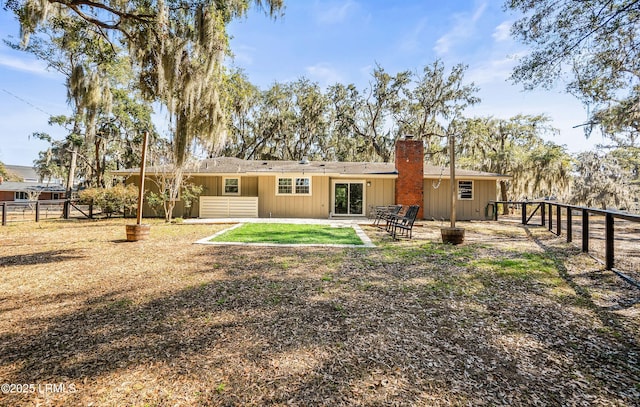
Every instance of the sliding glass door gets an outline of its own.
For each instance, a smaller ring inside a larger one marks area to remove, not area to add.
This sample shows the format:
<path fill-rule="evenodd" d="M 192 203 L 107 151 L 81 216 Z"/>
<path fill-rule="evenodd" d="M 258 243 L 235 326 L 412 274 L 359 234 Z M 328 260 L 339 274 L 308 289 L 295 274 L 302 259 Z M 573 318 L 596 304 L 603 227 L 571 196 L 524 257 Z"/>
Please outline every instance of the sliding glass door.
<path fill-rule="evenodd" d="M 364 215 L 364 182 L 360 181 L 348 182 L 350 181 L 336 181 L 334 184 L 334 198 L 333 213 L 336 215 Z"/>

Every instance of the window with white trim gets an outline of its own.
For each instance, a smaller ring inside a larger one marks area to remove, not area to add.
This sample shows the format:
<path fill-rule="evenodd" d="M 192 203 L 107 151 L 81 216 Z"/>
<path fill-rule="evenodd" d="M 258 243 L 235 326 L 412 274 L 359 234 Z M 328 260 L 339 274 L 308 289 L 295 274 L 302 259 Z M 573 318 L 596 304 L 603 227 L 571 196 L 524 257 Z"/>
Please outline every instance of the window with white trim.
<path fill-rule="evenodd" d="M 473 200 L 473 181 L 461 180 L 459 181 L 458 182 L 458 199 L 461 200 Z"/>
<path fill-rule="evenodd" d="M 277 193 L 280 194 L 292 194 L 293 192 L 292 183 L 292 179 L 290 178 L 278 178 Z"/>
<path fill-rule="evenodd" d="M 240 179 L 238 178 L 223 178 L 224 187 L 223 194 L 226 195 L 239 195 L 240 193 Z"/>
<path fill-rule="evenodd" d="M 24 200 L 29 200 L 29 197 L 27 192 L 23 191 L 16 191 L 14 195 L 14 199 L 15 201 Z"/>
<path fill-rule="evenodd" d="M 311 195 L 311 179 L 308 177 L 277 177 L 276 192 L 277 195 Z"/>
<path fill-rule="evenodd" d="M 298 194 L 310 194 L 310 179 L 308 178 L 296 178 L 295 181 L 295 193 Z"/>

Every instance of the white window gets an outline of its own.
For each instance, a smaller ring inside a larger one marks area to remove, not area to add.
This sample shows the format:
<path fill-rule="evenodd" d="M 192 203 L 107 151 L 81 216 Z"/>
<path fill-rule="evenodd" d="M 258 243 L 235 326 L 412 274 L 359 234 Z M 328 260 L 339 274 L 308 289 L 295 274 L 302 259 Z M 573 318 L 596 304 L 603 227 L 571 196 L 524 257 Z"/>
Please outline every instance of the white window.
<path fill-rule="evenodd" d="M 277 179 L 276 192 L 277 195 L 311 195 L 311 179 L 307 177 L 281 177 Z"/>
<path fill-rule="evenodd" d="M 225 178 L 223 179 L 224 185 L 224 195 L 239 195 L 240 193 L 240 179 L 238 178 Z"/>
<path fill-rule="evenodd" d="M 53 200 L 57 200 L 61 199 L 61 195 L 63 194 L 59 193 L 52 193 L 51 198 Z"/>
<path fill-rule="evenodd" d="M 460 180 L 462 181 L 458 181 L 458 199 L 461 200 L 473 200 L 473 181 L 464 181 Z"/>
<path fill-rule="evenodd" d="M 296 184 L 295 191 L 296 194 L 309 194 L 310 192 L 310 179 L 308 178 L 296 178 L 295 181 Z"/>
<path fill-rule="evenodd" d="M 278 178 L 278 182 L 277 191 L 278 194 L 291 194 L 293 193 L 292 184 L 292 179 L 290 178 Z"/>
<path fill-rule="evenodd" d="M 23 201 L 29 200 L 29 196 L 28 196 L 27 192 L 23 191 L 17 191 L 16 193 L 15 191 L 14 200 L 16 201 L 25 200 Z"/>

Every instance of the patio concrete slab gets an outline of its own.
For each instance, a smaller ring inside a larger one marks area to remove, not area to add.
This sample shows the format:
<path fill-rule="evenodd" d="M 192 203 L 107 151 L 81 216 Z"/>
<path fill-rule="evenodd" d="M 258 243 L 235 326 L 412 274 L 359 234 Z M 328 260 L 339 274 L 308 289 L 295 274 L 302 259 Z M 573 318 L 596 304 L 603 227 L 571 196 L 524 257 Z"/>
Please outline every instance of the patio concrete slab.
<path fill-rule="evenodd" d="M 297 224 L 323 225 L 344 226 L 362 224 L 371 224 L 373 221 L 367 218 L 323 219 L 291 218 L 205 218 L 199 219 L 185 219 L 183 223 L 206 224 L 225 224 L 248 223 L 274 223 Z"/>

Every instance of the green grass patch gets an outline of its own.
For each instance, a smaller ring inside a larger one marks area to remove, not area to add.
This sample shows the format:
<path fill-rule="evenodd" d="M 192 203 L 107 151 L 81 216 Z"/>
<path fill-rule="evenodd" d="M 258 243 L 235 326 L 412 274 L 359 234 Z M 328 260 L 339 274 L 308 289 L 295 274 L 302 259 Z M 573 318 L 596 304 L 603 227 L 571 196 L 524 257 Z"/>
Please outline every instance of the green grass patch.
<path fill-rule="evenodd" d="M 383 260 L 387 262 L 409 264 L 418 261 L 426 261 L 430 263 L 447 264 L 458 266 L 463 266 L 473 259 L 475 251 L 480 250 L 473 245 L 465 246 L 456 246 L 439 243 L 426 242 L 417 247 L 414 245 L 387 245 L 382 247 L 382 252 Z"/>
<path fill-rule="evenodd" d="M 215 237 L 210 241 L 219 242 L 264 243 L 287 244 L 335 244 L 364 245 L 352 227 L 333 227 L 326 225 L 282 224 L 262 223 L 248 223 Z"/>
<path fill-rule="evenodd" d="M 508 277 L 524 281 L 538 279 L 543 280 L 545 277 L 557 274 L 557 270 L 552 260 L 542 254 L 528 253 L 523 253 L 515 258 L 488 258 L 475 261 L 473 264 L 481 270 L 491 271 L 503 277 Z"/>

